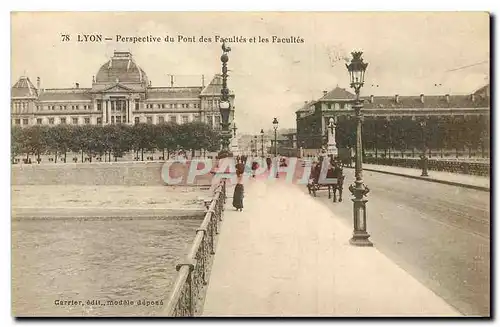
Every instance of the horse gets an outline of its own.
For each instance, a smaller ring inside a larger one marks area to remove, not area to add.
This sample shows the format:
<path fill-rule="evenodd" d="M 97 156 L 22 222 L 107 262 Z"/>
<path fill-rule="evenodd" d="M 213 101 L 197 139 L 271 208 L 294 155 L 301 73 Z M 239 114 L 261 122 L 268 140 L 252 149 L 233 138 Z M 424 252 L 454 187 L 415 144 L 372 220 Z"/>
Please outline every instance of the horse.
<path fill-rule="evenodd" d="M 343 170 L 341 166 L 336 164 L 334 168 L 330 168 L 327 173 L 327 178 L 336 178 L 338 183 L 334 184 L 330 184 L 328 185 L 329 191 L 329 199 L 330 197 L 330 187 L 332 188 L 333 196 L 333 202 L 337 202 L 337 197 L 336 195 L 338 190 L 339 196 L 339 202 L 342 202 L 343 184 L 344 179 Z"/>

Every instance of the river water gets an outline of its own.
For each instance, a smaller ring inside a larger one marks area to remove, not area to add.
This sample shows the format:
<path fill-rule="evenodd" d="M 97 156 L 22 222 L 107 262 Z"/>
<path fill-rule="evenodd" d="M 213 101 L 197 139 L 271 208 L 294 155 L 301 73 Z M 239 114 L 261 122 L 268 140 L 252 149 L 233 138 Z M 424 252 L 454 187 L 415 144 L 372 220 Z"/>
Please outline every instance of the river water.
<path fill-rule="evenodd" d="M 175 266 L 187 253 L 194 238 L 196 229 L 202 222 L 198 219 L 172 219 L 158 220 L 141 218 L 126 220 L 109 219 L 91 220 L 58 219 L 32 220 L 12 220 L 12 311 L 14 316 L 160 316 L 164 314 L 170 292 L 176 276 Z M 148 306 L 146 301 L 152 302 Z"/>

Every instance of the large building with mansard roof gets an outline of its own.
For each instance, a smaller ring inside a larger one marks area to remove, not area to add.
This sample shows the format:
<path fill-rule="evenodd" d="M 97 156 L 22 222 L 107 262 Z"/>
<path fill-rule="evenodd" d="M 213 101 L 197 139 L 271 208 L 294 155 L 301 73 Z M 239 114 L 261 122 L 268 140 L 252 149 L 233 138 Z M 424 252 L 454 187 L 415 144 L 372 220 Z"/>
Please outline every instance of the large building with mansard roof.
<path fill-rule="evenodd" d="M 485 145 L 489 139 L 490 115 L 490 85 L 488 84 L 476 90 L 472 90 L 470 94 L 416 95 L 405 96 L 401 95 L 383 96 L 370 95 L 361 97 L 363 104 L 363 148 L 368 149 L 379 149 L 382 143 L 384 146 L 405 147 L 422 146 L 420 123 L 425 121 L 429 148 L 451 147 L 458 148 L 468 143 L 472 149 L 481 139 Z M 332 117 L 336 122 L 336 142 L 339 147 L 354 146 L 356 128 L 352 104 L 356 95 L 338 86 L 330 91 L 324 91 L 322 97 L 316 100 L 304 102 L 300 109 L 296 111 L 297 141 L 297 146 L 306 149 L 311 149 L 313 154 L 327 143 L 329 121 Z M 411 142 L 403 142 L 404 138 L 408 138 Z"/>
<path fill-rule="evenodd" d="M 44 89 L 42 85 L 42 79 L 38 76 L 35 86 L 28 76 L 22 76 L 13 86 L 11 90 L 11 101 L 12 125 L 20 126 L 69 124 L 74 125 L 96 125 L 150 123 L 155 124 L 169 121 L 181 124 L 193 121 L 203 121 L 216 128 L 220 128 L 219 103 L 222 85 L 222 77 L 217 75 L 206 85 L 193 86 L 189 87 L 155 86 L 148 79 L 146 72 L 135 62 L 131 53 L 115 51 L 113 57 L 103 64 L 92 78 L 92 88 L 81 88 L 78 82 L 72 88 L 64 88 Z M 234 94 L 231 94 L 230 100 L 234 109 Z"/>

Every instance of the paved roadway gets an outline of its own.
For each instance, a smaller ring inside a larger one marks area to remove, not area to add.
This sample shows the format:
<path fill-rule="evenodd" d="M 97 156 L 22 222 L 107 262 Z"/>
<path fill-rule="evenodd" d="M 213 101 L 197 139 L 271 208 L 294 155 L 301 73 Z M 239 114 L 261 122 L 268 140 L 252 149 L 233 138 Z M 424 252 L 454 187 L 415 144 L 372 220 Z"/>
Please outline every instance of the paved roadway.
<path fill-rule="evenodd" d="M 368 196 L 367 211 L 367 227 L 375 246 L 397 264 L 465 315 L 474 315 L 489 316 L 490 312 L 490 193 L 486 192 L 372 172 L 364 172 L 364 179 L 371 191 Z M 346 177 L 344 185 L 344 202 L 334 203 L 328 199 L 327 191 L 319 191 L 317 200 L 325 203 L 348 224 L 352 225 L 352 197 L 348 189 L 349 184 L 354 181 L 354 170 L 344 169 Z M 306 186 L 299 186 L 306 192 Z"/>

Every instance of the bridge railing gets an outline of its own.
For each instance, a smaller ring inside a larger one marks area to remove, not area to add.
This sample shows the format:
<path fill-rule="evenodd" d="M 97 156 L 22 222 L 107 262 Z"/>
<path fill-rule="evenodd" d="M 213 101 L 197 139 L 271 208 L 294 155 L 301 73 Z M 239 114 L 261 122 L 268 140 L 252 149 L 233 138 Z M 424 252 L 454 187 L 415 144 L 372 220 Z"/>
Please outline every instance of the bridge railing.
<path fill-rule="evenodd" d="M 166 315 L 173 317 L 191 317 L 199 315 L 201 313 L 206 285 L 208 284 L 208 275 L 210 271 L 212 262 L 212 257 L 215 253 L 216 236 L 219 232 L 220 223 L 222 219 L 226 197 L 226 182 L 223 178 L 216 189 L 212 200 L 202 223 L 196 231 L 196 235 L 189 252 L 185 260 L 176 266 L 177 276 L 167 306 Z"/>

